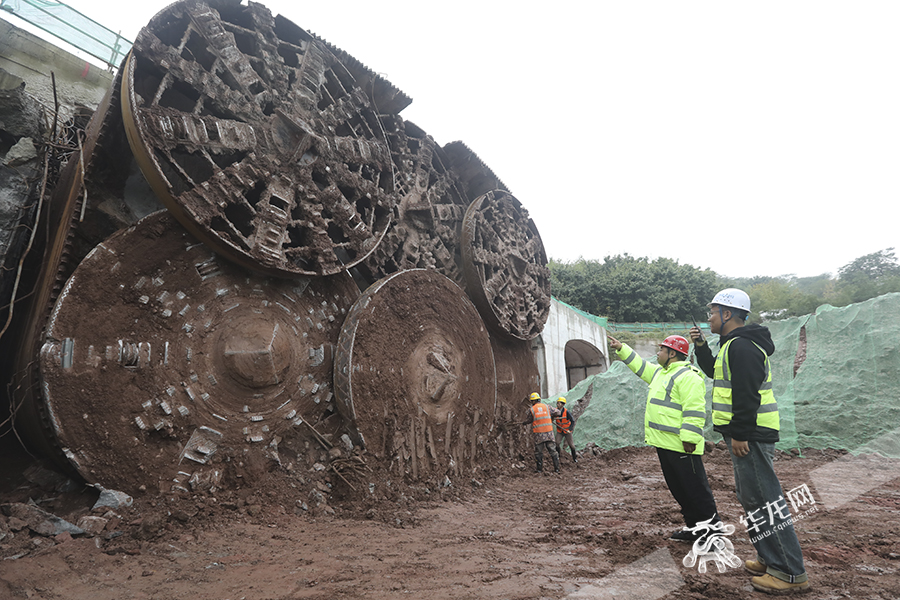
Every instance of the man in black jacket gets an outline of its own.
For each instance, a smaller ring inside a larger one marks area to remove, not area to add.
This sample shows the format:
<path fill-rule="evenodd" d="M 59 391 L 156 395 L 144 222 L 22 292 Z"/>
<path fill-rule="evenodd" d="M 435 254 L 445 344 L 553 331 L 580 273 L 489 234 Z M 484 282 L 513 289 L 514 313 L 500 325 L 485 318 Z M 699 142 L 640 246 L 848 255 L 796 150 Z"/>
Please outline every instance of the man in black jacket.
<path fill-rule="evenodd" d="M 714 358 L 699 329 L 695 327 L 690 331 L 698 364 L 705 374 L 713 379 L 713 429 L 722 435 L 731 452 L 737 496 L 745 512 L 750 539 L 758 554 L 757 559 L 745 561 L 745 569 L 756 575 L 750 581 L 755 589 L 772 594 L 783 594 L 804 591 L 810 588 L 804 566 L 802 553 L 773 463 L 775 444 L 779 439 L 779 417 L 773 392 L 769 357 L 775 350 L 768 328 L 758 325 L 744 325 L 750 310 L 750 299 L 746 293 L 735 288 L 719 291 L 710 304 L 709 319 L 711 333 L 719 334 L 719 354 Z"/>

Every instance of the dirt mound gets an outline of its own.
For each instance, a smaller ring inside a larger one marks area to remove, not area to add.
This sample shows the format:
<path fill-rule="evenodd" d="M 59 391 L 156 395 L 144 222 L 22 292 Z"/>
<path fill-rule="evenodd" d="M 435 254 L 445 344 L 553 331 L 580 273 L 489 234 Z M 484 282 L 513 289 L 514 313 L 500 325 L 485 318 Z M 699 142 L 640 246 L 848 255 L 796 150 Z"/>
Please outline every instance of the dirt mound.
<path fill-rule="evenodd" d="M 136 499 L 130 507 L 90 510 L 100 493 L 92 487 L 53 492 L 65 479 L 53 480 L 27 457 L 9 453 L 18 475 L 7 472 L 2 476 L 0 534 L 0 598 L 170 599 L 275 598 L 394 598 L 402 594 L 435 598 L 593 598 L 628 585 L 636 573 L 661 591 L 659 599 L 753 598 L 748 575 L 739 569 L 700 573 L 681 564 L 691 546 L 666 539 L 682 523 L 651 448 L 625 448 L 604 452 L 592 448 L 581 453 L 577 467 L 564 456 L 562 476 L 533 474 L 531 460 L 498 462 L 474 476 L 441 483 L 412 483 L 365 457 L 341 456 L 344 482 L 331 467 L 248 468 L 246 485 L 214 494 Z M 900 481 L 894 480 L 833 511 L 822 507 L 796 523 L 816 598 L 900 598 L 898 541 Z M 738 558 L 754 558 L 734 492 L 730 461 L 725 450 L 714 448 L 705 463 L 723 520 L 737 528 L 731 538 Z M 29 502 L 74 524 L 87 515 L 108 520 L 98 533 L 40 535 L 20 517 L 8 516 L 12 505 Z M 841 457 L 840 452 L 815 450 L 796 455 L 778 452 L 776 467 L 786 491 L 807 483 L 816 498 L 811 471 Z"/>

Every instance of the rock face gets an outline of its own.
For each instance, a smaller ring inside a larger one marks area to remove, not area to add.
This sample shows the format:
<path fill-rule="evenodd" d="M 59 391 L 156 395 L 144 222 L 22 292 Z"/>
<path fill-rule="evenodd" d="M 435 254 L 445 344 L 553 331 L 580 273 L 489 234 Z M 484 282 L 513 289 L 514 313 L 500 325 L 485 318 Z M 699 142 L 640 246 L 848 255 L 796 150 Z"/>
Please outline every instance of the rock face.
<path fill-rule="evenodd" d="M 27 237 L 30 227 L 17 227 L 21 224 L 28 225 L 33 222 L 40 188 L 42 167 L 40 153 L 44 133 L 42 108 L 36 100 L 25 92 L 25 83 L 8 75 L 3 81 L 12 88 L 0 89 L 0 260 L 5 270 L 14 270 L 27 243 Z M 3 277 L 0 283 L 0 306 L 8 305 L 15 277 Z"/>

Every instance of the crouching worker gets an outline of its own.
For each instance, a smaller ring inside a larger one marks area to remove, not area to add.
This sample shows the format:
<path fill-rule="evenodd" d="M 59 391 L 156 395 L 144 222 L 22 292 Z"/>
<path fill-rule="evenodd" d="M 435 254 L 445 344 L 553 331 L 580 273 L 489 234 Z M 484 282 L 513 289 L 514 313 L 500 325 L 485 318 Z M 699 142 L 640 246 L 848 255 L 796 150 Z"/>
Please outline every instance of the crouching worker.
<path fill-rule="evenodd" d="M 559 459 L 554 438 L 552 418 L 559 417 L 559 411 L 542 402 L 539 394 L 535 392 L 528 397 L 532 404 L 527 420 L 522 425 L 531 424 L 535 447 L 536 471 L 543 472 L 543 450 L 547 450 L 553 462 L 555 472 L 559 474 Z"/>
<path fill-rule="evenodd" d="M 680 506 L 686 527 L 673 533 L 669 539 L 692 542 L 700 535 L 691 531 L 697 523 L 712 519 L 712 524 L 720 521 L 701 457 L 704 449 L 703 427 L 706 419 L 705 393 L 706 389 L 702 375 L 687 360 L 689 345 L 686 339 L 680 336 L 669 336 L 659 346 L 656 365 L 644 360 L 626 344 L 608 336 L 610 346 L 630 369 L 650 386 L 645 411 L 645 442 L 656 448 L 662 471 L 669 490 Z"/>
<path fill-rule="evenodd" d="M 560 416 L 555 419 L 556 429 L 555 438 L 556 450 L 558 454 L 562 455 L 562 444 L 567 445 L 571 453 L 573 463 L 578 463 L 574 446 L 572 432 L 574 429 L 576 418 L 566 409 L 566 397 L 559 397 L 557 401 L 557 406 Z"/>

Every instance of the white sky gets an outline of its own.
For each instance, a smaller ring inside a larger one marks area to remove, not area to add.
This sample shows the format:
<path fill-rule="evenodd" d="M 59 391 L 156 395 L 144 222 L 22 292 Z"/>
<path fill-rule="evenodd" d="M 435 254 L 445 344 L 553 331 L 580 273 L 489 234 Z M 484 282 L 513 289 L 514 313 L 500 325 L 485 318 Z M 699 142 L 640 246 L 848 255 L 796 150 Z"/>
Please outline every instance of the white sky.
<path fill-rule="evenodd" d="M 729 276 L 833 273 L 858 256 L 900 245 L 900 8 L 897 1 L 760 0 L 753 2 L 643 0 L 558 1 L 541 3 L 457 0 L 441 3 L 412 0 L 320 1 L 269 0 L 263 4 L 356 57 L 409 95 L 414 103 L 401 114 L 443 144 L 462 139 L 500 177 L 535 219 L 549 257 L 567 261 L 625 253 L 635 256 L 664 257 Z M 169 1 L 70 0 L 68 4 L 130 39 Z"/>

